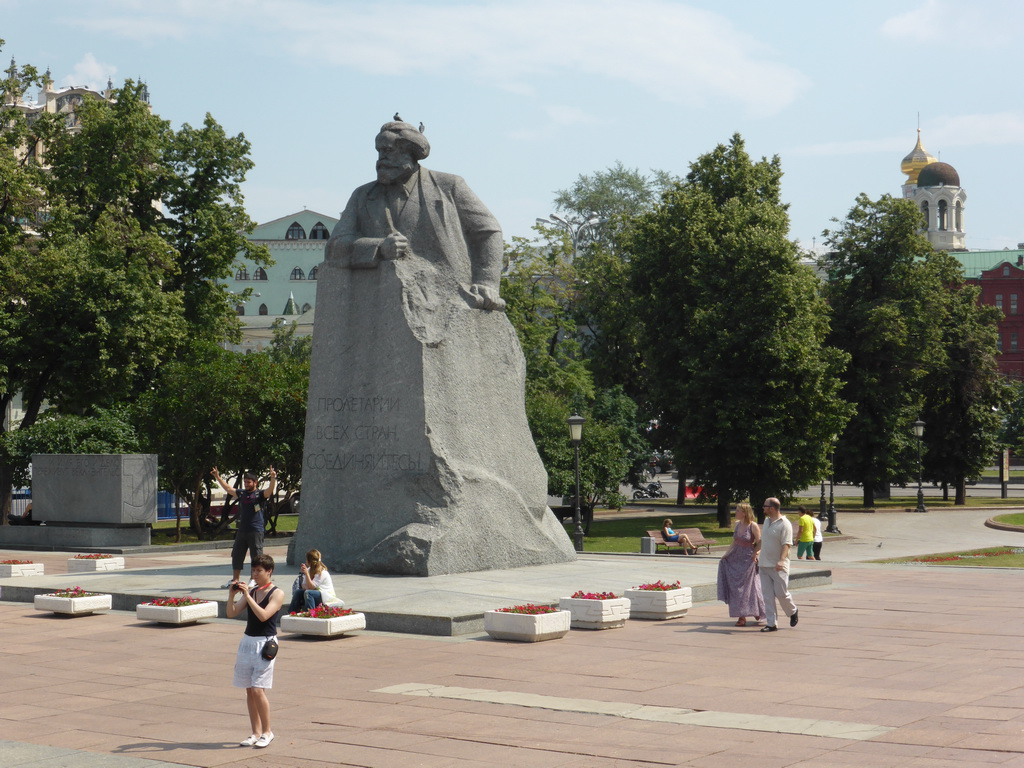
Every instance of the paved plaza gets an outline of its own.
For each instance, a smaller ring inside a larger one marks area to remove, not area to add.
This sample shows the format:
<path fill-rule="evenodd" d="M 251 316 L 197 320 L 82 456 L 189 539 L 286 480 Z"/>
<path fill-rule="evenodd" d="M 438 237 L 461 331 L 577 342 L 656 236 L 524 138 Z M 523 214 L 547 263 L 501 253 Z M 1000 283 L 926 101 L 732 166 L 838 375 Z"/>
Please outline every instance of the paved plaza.
<path fill-rule="evenodd" d="M 614 766 L 1024 766 L 1024 571 L 870 564 L 869 559 L 995 544 L 1024 544 L 1024 535 L 986 529 L 984 511 L 945 510 L 924 514 L 842 515 L 843 540 L 826 542 L 822 564 L 795 562 L 793 572 L 831 570 L 831 583 L 794 590 L 802 621 L 772 634 L 734 627 L 721 603 L 698 602 L 685 618 L 663 622 L 629 621 L 625 628 L 598 632 L 574 630 L 561 640 L 534 644 L 497 642 L 475 633 L 446 637 L 367 631 L 331 641 L 284 635 L 271 696 L 275 740 L 264 751 L 236 746 L 249 732 L 243 692 L 230 684 L 234 652 L 243 628 L 238 621 L 216 620 L 181 628 L 139 622 L 129 610 L 72 618 L 37 612 L 29 602 L 0 601 L 3 643 L 0 648 L 0 767 L 298 766 L 610 768 Z M 713 581 L 717 557 L 585 556 L 560 586 L 556 574 L 537 579 L 531 569 L 501 572 L 501 584 L 484 589 L 481 574 L 413 580 L 378 578 L 375 591 L 390 583 L 393 602 L 430 593 L 439 601 L 484 600 L 548 590 L 550 600 L 579 588 L 624 588 L 642 571 L 696 585 Z M 128 570 L 116 575 L 74 576 L 75 583 L 90 586 L 90 579 L 164 579 L 167 593 L 217 589 L 227 572 L 227 551 L 128 555 Z M 339 575 L 340 593 L 357 609 L 359 582 L 371 578 Z M 51 576 L 60 577 L 65 553 L 36 554 Z M 276 582 L 287 588 L 295 571 L 283 567 Z M 283 561 L 283 547 L 269 552 Z M 0 559 L 26 555 L 4 551 Z"/>

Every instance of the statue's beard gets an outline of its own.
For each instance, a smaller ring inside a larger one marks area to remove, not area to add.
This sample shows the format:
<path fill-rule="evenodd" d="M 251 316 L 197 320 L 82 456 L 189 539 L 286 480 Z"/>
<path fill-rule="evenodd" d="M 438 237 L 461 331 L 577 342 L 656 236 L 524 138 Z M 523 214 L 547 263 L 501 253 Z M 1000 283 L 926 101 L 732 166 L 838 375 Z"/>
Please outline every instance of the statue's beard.
<path fill-rule="evenodd" d="M 376 167 L 378 183 L 387 185 L 401 183 L 407 180 L 416 171 L 417 165 L 413 162 L 396 165 L 391 165 L 378 162 Z"/>

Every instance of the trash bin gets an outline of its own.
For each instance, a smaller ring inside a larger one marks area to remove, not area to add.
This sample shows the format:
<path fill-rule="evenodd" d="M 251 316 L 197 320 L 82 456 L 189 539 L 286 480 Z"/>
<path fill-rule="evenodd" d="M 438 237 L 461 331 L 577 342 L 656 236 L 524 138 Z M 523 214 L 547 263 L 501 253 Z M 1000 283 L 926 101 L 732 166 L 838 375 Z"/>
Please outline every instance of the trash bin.
<path fill-rule="evenodd" d="M 644 536 L 646 537 L 641 537 L 641 554 L 656 554 L 656 544 L 654 538 Z"/>

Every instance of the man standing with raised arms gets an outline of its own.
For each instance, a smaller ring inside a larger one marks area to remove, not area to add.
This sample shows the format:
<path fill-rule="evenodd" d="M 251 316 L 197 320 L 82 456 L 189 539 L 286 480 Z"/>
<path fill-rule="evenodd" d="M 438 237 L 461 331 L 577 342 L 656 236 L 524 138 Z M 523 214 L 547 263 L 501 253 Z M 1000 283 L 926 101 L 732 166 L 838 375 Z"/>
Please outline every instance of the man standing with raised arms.
<path fill-rule="evenodd" d="M 766 626 L 761 629 L 762 632 L 777 632 L 777 613 L 775 603 L 777 599 L 785 614 L 790 617 L 790 627 L 795 626 L 798 622 L 798 610 L 793 600 L 788 587 L 789 571 L 789 552 L 793 542 L 792 525 L 781 513 L 781 506 L 778 498 L 770 497 L 764 501 L 765 522 L 762 528 L 762 541 L 759 562 L 759 571 L 766 612 Z"/>
<path fill-rule="evenodd" d="M 231 554 L 233 574 L 231 580 L 225 584 L 223 588 L 228 588 L 239 580 L 247 549 L 249 552 L 251 564 L 263 551 L 265 521 L 263 511 L 264 501 L 272 496 L 276 489 L 276 472 L 273 466 L 269 468 L 270 485 L 260 492 L 257 485 L 258 477 L 249 471 L 243 475 L 243 488 L 239 490 L 232 487 L 225 482 L 220 475 L 217 467 L 212 467 L 212 474 L 225 493 L 237 499 L 240 511 L 237 522 L 237 527 Z"/>

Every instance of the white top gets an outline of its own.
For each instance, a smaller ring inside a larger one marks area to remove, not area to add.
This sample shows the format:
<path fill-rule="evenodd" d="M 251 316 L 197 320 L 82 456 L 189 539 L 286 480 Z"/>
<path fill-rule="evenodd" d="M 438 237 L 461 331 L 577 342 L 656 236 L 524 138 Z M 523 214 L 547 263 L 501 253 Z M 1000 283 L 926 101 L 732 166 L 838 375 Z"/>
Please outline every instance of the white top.
<path fill-rule="evenodd" d="M 762 532 L 762 545 L 758 565 L 762 568 L 774 568 L 781 559 L 784 545 L 793 543 L 792 524 L 785 516 L 780 516 L 777 520 L 773 521 L 766 519 L 761 528 Z M 784 570 L 789 571 L 789 558 L 784 561 Z"/>
<path fill-rule="evenodd" d="M 813 542 L 823 542 L 822 528 L 821 524 L 821 520 L 817 518 L 812 518 L 813 525 L 814 527 Z"/>
<path fill-rule="evenodd" d="M 338 600 L 333 588 L 333 583 L 330 575 L 325 567 L 321 572 L 311 579 L 315 589 L 321 591 L 321 598 L 324 603 L 332 603 Z M 305 589 L 305 580 L 301 572 L 296 579 L 293 589 L 297 591 Z"/>

